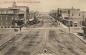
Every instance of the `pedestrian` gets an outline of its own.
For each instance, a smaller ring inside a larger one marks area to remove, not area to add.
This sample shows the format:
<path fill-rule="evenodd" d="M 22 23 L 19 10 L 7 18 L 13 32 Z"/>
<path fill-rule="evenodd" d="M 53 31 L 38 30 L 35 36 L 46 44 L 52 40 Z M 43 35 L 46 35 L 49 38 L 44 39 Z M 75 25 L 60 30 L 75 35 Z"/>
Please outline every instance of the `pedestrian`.
<path fill-rule="evenodd" d="M 21 28 L 20 26 L 20 30 L 21 32 Z"/>

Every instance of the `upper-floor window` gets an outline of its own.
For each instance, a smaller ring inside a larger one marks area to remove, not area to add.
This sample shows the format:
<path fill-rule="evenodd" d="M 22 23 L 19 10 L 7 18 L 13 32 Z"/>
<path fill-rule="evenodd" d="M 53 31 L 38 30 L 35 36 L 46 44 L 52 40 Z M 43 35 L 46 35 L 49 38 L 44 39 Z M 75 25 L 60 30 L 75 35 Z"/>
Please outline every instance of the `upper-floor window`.
<path fill-rule="evenodd" d="M 10 10 L 6 12 L 9 14 L 13 14 L 13 12 L 14 11 Z"/>
<path fill-rule="evenodd" d="M 6 14 L 6 11 L 4 10 L 0 12 L 2 13 L 0 14 Z"/>
<path fill-rule="evenodd" d="M 77 23 L 74 23 L 74 26 L 77 27 Z"/>

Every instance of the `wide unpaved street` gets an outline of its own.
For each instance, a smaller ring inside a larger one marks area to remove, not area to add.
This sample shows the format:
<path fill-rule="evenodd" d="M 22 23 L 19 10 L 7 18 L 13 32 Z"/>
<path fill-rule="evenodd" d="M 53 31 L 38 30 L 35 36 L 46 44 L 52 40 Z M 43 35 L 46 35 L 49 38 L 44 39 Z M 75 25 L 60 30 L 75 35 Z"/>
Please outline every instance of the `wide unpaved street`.
<path fill-rule="evenodd" d="M 86 55 L 86 44 L 76 36 L 72 33 L 69 34 L 68 32 L 64 32 L 62 28 L 64 27 L 62 27 L 57 25 L 56 27 L 56 24 L 58 23 L 52 23 L 55 21 L 51 19 L 48 15 L 45 15 L 41 18 L 43 18 L 43 22 L 42 26 L 37 28 L 37 27 L 35 28 L 31 28 L 27 27 L 27 28 L 21 30 L 21 31 L 16 32 L 15 33 L 13 29 L 0 29 L 0 55 Z"/>
<path fill-rule="evenodd" d="M 52 48 L 56 51 L 57 55 L 86 55 L 86 50 L 85 47 L 86 49 L 86 44 L 84 43 L 82 42 L 84 41 L 82 41 L 74 35 L 73 34 L 63 33 L 59 30 L 50 30 L 49 33 L 49 42 L 53 47 Z"/>

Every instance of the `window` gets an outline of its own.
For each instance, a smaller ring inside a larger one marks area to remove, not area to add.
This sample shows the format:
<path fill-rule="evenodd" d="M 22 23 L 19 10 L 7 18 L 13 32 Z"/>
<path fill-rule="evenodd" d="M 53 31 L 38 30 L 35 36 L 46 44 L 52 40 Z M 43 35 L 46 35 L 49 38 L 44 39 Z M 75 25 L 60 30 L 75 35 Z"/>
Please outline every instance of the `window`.
<path fill-rule="evenodd" d="M 74 27 L 77 27 L 77 23 L 74 23 Z"/>
<path fill-rule="evenodd" d="M 72 15 L 73 16 L 74 16 L 73 12 Z"/>
<path fill-rule="evenodd" d="M 80 26 L 82 26 L 82 21 L 78 22 L 80 23 Z"/>
<path fill-rule="evenodd" d="M 6 22 L 7 20 L 7 14 L 6 16 Z"/>
<path fill-rule="evenodd" d="M 13 12 L 14 11 L 10 10 L 6 13 L 11 14 L 13 14 Z"/>
<path fill-rule="evenodd" d="M 2 22 L 2 15 L 0 17 Z"/>

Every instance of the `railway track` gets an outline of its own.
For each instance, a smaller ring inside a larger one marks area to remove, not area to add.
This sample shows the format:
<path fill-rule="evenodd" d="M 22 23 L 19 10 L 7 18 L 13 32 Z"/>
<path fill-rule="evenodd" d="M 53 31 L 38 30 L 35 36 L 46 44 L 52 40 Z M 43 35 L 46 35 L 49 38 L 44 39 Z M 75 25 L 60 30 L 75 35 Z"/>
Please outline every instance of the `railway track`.
<path fill-rule="evenodd" d="M 17 40 L 21 37 L 21 34 L 17 34 L 14 36 L 6 42 L 1 45 L 0 47 L 0 51 L 2 54 L 3 55 L 4 55 L 5 51 L 6 53 L 7 51 L 8 50 L 14 46 L 16 45 L 15 42 Z M 4 52 L 4 53 L 3 54 L 3 52 Z"/>
<path fill-rule="evenodd" d="M 45 54 L 46 53 L 46 54 L 49 54 L 50 53 L 51 54 L 51 53 L 56 55 L 57 53 L 55 51 L 52 47 L 49 47 L 47 45 L 48 42 L 47 42 L 48 40 L 47 38 L 48 38 L 48 36 L 47 37 L 48 33 L 45 32 L 48 32 L 48 30 L 44 31 L 44 34 L 42 38 L 42 40 L 40 44 L 38 44 L 38 46 L 36 46 L 33 51 L 31 51 L 31 55 L 36 55 L 36 54 Z M 45 35 L 45 33 L 47 34 Z M 43 34 L 43 33 L 42 33 Z"/>
<path fill-rule="evenodd" d="M 18 38 L 12 43 L 12 44 L 10 44 L 10 48 L 8 44 L 9 49 L 8 49 L 5 47 L 5 50 L 7 50 L 7 52 L 4 55 L 7 55 L 8 54 L 8 55 L 20 55 L 20 54 L 28 55 L 28 54 L 34 53 L 34 52 L 37 51 L 38 48 L 40 49 L 41 47 L 39 47 L 38 45 L 40 45 L 40 43 L 39 42 L 41 42 L 41 39 L 40 39 L 41 37 L 39 38 L 38 36 L 39 36 L 39 31 L 34 31 L 35 32 L 31 31 L 30 33 L 29 32 L 24 34 L 23 38 L 22 38 L 22 34 L 20 38 Z M 13 43 L 16 44 L 15 42 L 18 42 L 20 38 L 22 38 L 22 40 L 21 40 L 19 45 L 13 45 Z M 35 51 L 32 50 L 35 50 Z M 38 46 L 38 47 L 37 47 Z M 5 51 L 4 52 L 5 52 Z"/>
<path fill-rule="evenodd" d="M 14 37 L 9 36 L 11 37 L 6 40 L 8 41 L 4 40 L 5 41 L 1 44 L 0 45 L 0 51 L 8 44 L 12 42 L 13 39 L 14 41 Z M 7 35 L 7 37 L 8 37 L 8 36 Z"/>

